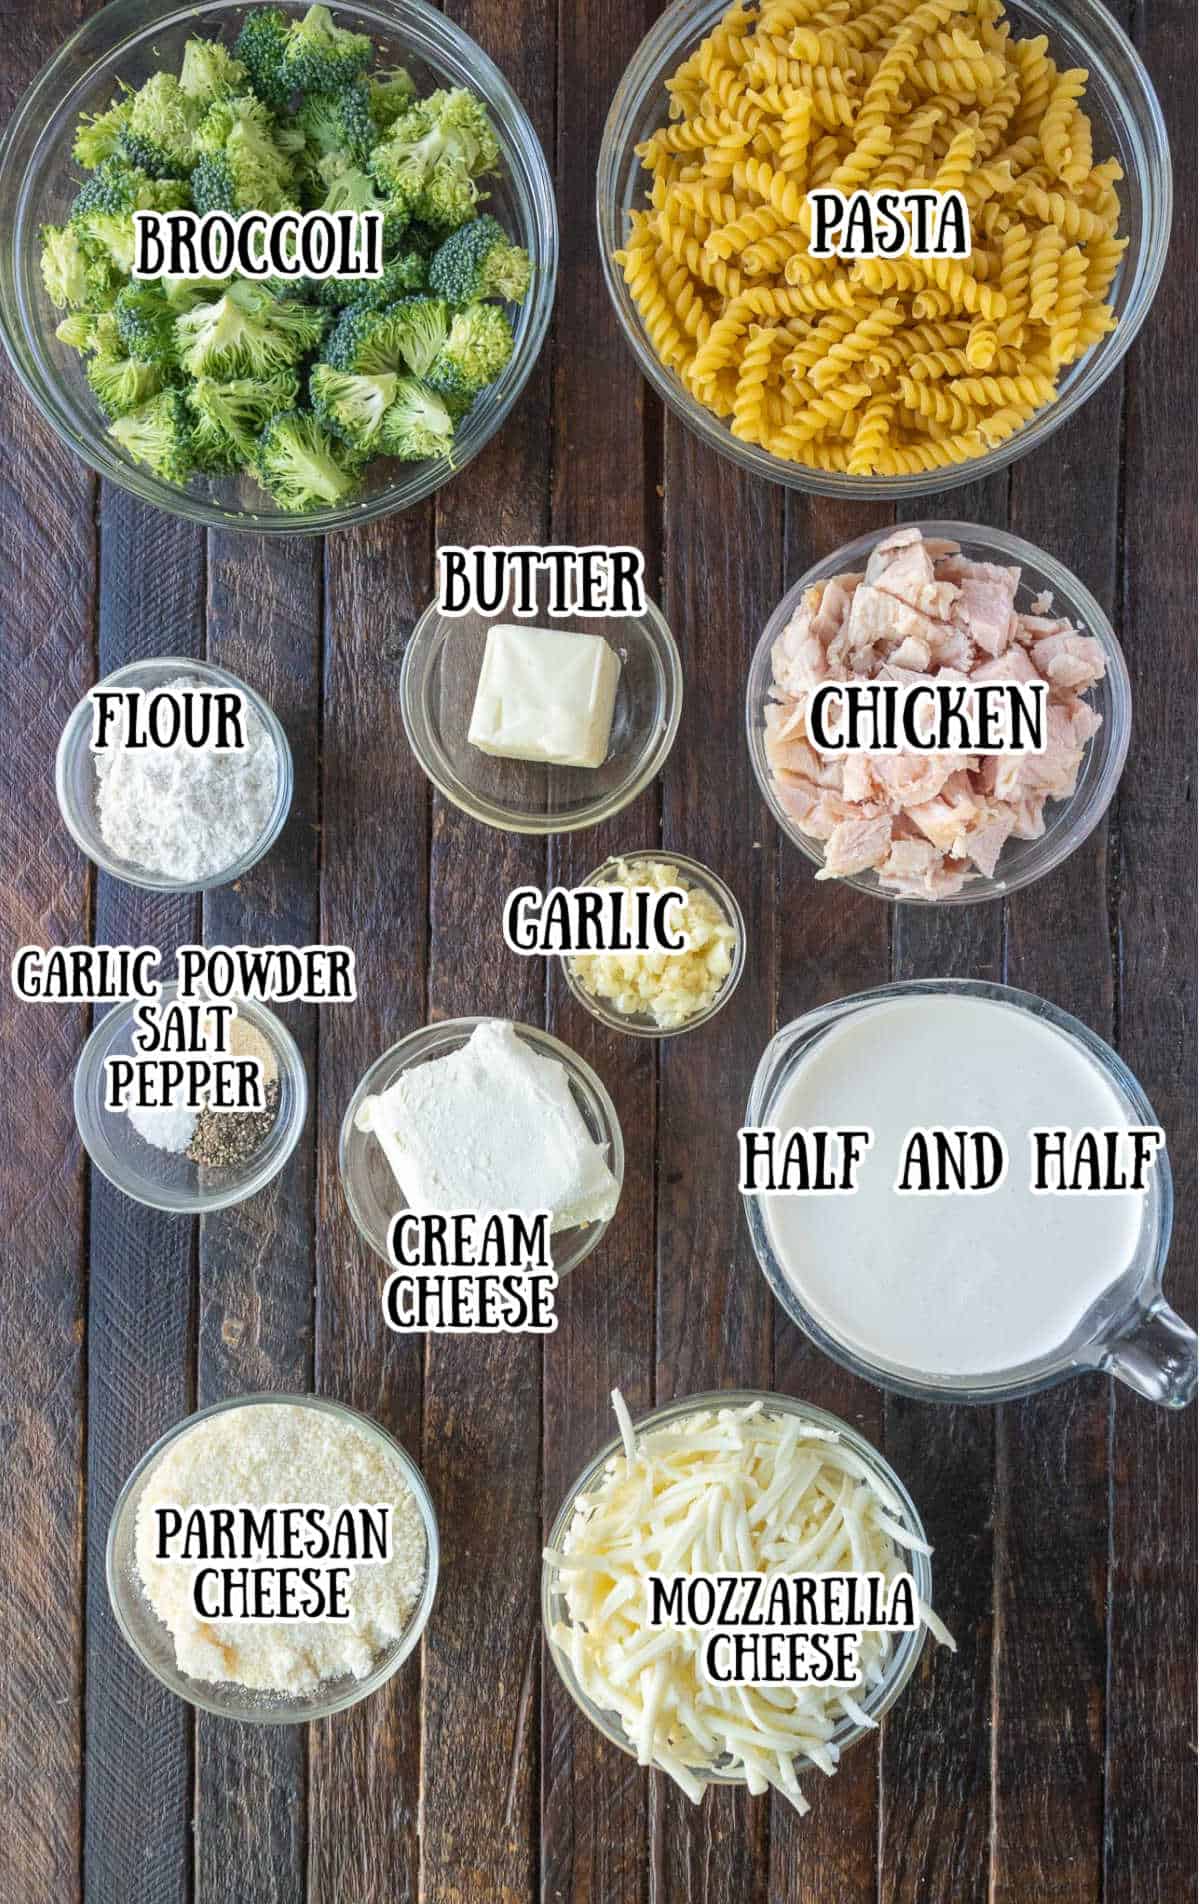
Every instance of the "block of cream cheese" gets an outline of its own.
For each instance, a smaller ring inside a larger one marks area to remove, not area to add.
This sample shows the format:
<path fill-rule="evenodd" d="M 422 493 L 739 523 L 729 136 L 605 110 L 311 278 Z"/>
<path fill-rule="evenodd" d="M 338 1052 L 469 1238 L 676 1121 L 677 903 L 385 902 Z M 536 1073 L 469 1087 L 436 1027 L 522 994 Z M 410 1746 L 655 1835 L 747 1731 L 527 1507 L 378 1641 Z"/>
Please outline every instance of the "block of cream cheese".
<path fill-rule="evenodd" d="M 589 1135 L 562 1063 L 532 1051 L 507 1020 L 487 1020 L 478 1025 L 464 1047 L 405 1072 L 384 1093 L 365 1099 L 356 1115 L 357 1128 L 375 1134 L 409 1207 L 418 1212 L 551 1211 L 551 1234 L 613 1215 L 619 1190 L 601 1147 Z"/>
<path fill-rule="evenodd" d="M 621 663 L 616 653 L 602 637 L 577 632 L 499 624 L 489 630 L 468 735 L 469 743 L 492 756 L 595 769 L 603 764 L 608 748 Z"/>

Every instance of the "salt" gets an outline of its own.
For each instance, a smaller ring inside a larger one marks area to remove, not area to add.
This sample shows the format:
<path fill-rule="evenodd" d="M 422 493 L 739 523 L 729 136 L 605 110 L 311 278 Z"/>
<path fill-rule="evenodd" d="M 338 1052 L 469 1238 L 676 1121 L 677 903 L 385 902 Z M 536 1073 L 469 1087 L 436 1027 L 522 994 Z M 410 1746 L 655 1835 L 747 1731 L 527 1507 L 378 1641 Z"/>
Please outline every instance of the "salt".
<path fill-rule="evenodd" d="M 186 1151 L 193 1138 L 198 1117 L 194 1111 L 173 1105 L 159 1108 L 144 1108 L 130 1104 L 126 1112 L 129 1121 L 144 1141 L 166 1152 L 179 1153 Z"/>
<path fill-rule="evenodd" d="M 98 816 L 102 839 L 116 858 L 168 879 L 195 884 L 231 867 L 250 852 L 262 836 L 274 805 L 280 771 L 276 745 L 252 706 L 244 709 L 245 749 L 219 752 L 212 746 L 133 749 L 116 745 L 96 754 Z M 194 693 L 206 685 L 197 677 L 181 676 L 165 685 L 171 693 Z"/>

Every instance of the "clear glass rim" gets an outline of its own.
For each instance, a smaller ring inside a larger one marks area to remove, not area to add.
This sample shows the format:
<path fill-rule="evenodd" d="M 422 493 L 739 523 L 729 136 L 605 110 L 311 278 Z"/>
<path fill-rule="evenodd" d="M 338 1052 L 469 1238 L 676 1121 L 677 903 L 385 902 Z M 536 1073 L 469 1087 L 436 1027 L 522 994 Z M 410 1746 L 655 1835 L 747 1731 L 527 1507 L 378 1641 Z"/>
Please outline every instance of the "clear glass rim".
<path fill-rule="evenodd" d="M 1173 1178 L 1165 1145 L 1153 1163 L 1157 1225 L 1145 1272 L 1125 1311 L 1091 1336 L 1018 1368 L 936 1382 L 880 1365 L 840 1343 L 806 1308 L 774 1257 L 763 1213 L 761 1192 L 742 1192 L 743 1207 L 757 1263 L 785 1314 L 828 1358 L 883 1390 L 923 1401 L 956 1404 L 991 1404 L 1024 1398 L 1099 1366 L 1126 1322 L 1144 1310 L 1148 1299 L 1161 1292 L 1161 1279 L 1169 1248 L 1173 1218 Z M 756 1069 L 744 1117 L 746 1126 L 768 1124 L 771 1101 L 769 1086 L 777 1054 L 787 1044 L 855 1012 L 891 1000 L 934 993 L 978 998 L 1009 1005 L 1045 1022 L 1083 1048 L 1127 1102 L 1137 1122 L 1156 1126 L 1158 1119 L 1138 1079 L 1112 1047 L 1081 1020 L 1037 994 L 991 981 L 960 978 L 934 978 L 896 982 L 850 994 L 806 1012 L 773 1034 Z"/>
<path fill-rule="evenodd" d="M 93 1117 L 89 1094 L 94 1075 L 112 1041 L 142 1000 L 128 998 L 113 1005 L 95 1024 L 79 1056 L 74 1074 L 73 1103 L 78 1133 L 94 1169 L 123 1194 L 143 1206 L 175 1215 L 204 1215 L 235 1206 L 258 1194 L 280 1173 L 296 1148 L 308 1115 L 308 1083 L 304 1061 L 294 1038 L 280 1019 L 257 999 L 237 998 L 238 1013 L 264 1035 L 274 1051 L 281 1073 L 286 1075 L 291 1095 L 290 1112 L 281 1129 L 278 1120 L 267 1138 L 265 1157 L 243 1182 L 209 1190 L 154 1184 L 147 1178 L 133 1178 L 110 1145 L 101 1124 Z M 161 983 L 161 1003 L 171 1003 L 179 989 L 176 983 Z"/>
<path fill-rule="evenodd" d="M 239 1395 L 198 1409 L 162 1434 L 136 1464 L 119 1493 L 111 1516 L 106 1544 L 106 1581 L 110 1604 L 122 1635 L 143 1666 L 170 1692 L 202 1710 L 239 1723 L 281 1725 L 306 1723 L 348 1709 L 386 1684 L 415 1649 L 428 1622 L 436 1594 L 440 1564 L 440 1544 L 436 1513 L 428 1485 L 420 1468 L 395 1437 L 376 1420 L 345 1404 L 328 1397 L 265 1391 Z M 116 1541 L 137 1486 L 172 1444 L 199 1422 L 228 1411 L 262 1404 L 301 1406 L 350 1422 L 381 1443 L 400 1466 L 419 1508 L 427 1542 L 426 1580 L 405 1632 L 383 1664 L 346 1691 L 299 1712 L 285 1708 L 257 1710 L 250 1706 L 236 1714 L 201 1690 L 206 1682 L 190 1680 L 179 1670 L 179 1685 L 146 1656 L 126 1618 L 123 1593 L 116 1562 Z"/>
<path fill-rule="evenodd" d="M 377 1256 L 388 1262 L 386 1250 L 375 1237 L 354 1185 L 350 1159 L 350 1146 L 359 1136 L 353 1118 L 364 1098 L 378 1090 L 385 1078 L 390 1081 L 413 1065 L 461 1047 L 480 1024 L 494 1021 L 495 1014 L 439 1020 L 418 1028 L 396 1042 L 371 1065 L 358 1082 L 341 1122 L 338 1144 L 338 1165 L 343 1194 L 358 1232 Z M 587 1091 L 599 1108 L 604 1125 L 603 1138 L 609 1149 L 608 1166 L 618 1186 L 618 1202 L 624 1186 L 625 1153 L 620 1121 L 608 1091 L 593 1068 L 569 1046 L 548 1031 L 517 1021 L 510 1021 L 516 1034 L 541 1055 L 555 1058 L 563 1064 L 569 1078 Z M 583 1226 L 578 1244 L 554 1265 L 560 1282 L 596 1249 L 613 1220 L 609 1217 Z"/>
<path fill-rule="evenodd" d="M 837 883 L 890 905 L 935 908 L 969 905 L 1004 899 L 1045 877 L 1075 852 L 1101 822 L 1114 796 L 1126 762 L 1132 731 L 1132 686 L 1123 650 L 1109 619 L 1093 595 L 1073 573 L 1045 551 L 1008 531 L 962 522 L 931 520 L 893 526 L 918 529 L 927 538 L 952 540 L 967 548 L 973 545 L 1037 573 L 1054 594 L 1056 610 L 1084 623 L 1105 650 L 1107 691 L 1111 704 L 1103 729 L 1088 743 L 1089 749 L 1103 737 L 1103 764 L 1094 786 L 1066 801 L 1052 804 L 1072 817 L 1044 858 L 1013 877 L 977 877 L 956 894 L 927 898 L 888 893 L 867 875 L 840 876 Z M 745 732 L 751 763 L 761 796 L 782 833 L 818 869 L 825 861 L 820 844 L 803 833 L 778 799 L 766 759 L 762 715 L 770 679 L 770 651 L 805 590 L 819 581 L 854 568 L 895 529 L 871 530 L 813 564 L 774 607 L 750 660 L 745 701 Z"/>
<path fill-rule="evenodd" d="M 444 615 L 436 599 L 422 612 L 406 645 L 401 665 L 400 686 L 401 714 L 408 743 L 419 765 L 439 793 L 460 811 L 494 830 L 520 835 L 545 837 L 588 829 L 616 816 L 652 782 L 668 759 L 681 721 L 684 685 L 682 664 L 675 637 L 658 606 L 647 594 L 644 617 L 628 617 L 627 621 L 645 621 L 649 631 L 641 630 L 664 677 L 663 709 L 660 721 L 626 781 L 605 796 L 572 813 L 535 815 L 508 809 L 475 793 L 461 781 L 424 719 L 422 709 L 425 682 L 438 653 L 455 628 L 455 619 Z"/>
<path fill-rule="evenodd" d="M 559 257 L 557 209 L 549 167 L 528 113 L 494 62 L 455 22 L 422 0 L 362 0 L 354 6 L 335 0 L 335 10 L 353 13 L 369 30 L 372 19 L 394 34 L 408 28 L 421 36 L 423 46 L 452 55 L 471 70 L 473 82 L 488 91 L 490 107 L 501 106 L 506 123 L 496 127 L 508 147 L 513 191 L 526 202 L 538 241 L 533 287 L 521 310 L 515 353 L 484 403 L 475 405 L 456 437 L 454 458 L 409 468 L 423 471 L 369 498 L 307 513 L 241 511 L 225 507 L 170 484 L 88 440 L 75 425 L 74 407 L 42 364 L 22 295 L 0 284 L 0 338 L 19 380 L 45 423 L 90 469 L 136 496 L 186 520 L 230 530 L 267 535 L 319 535 L 373 521 L 418 505 L 459 474 L 501 428 L 522 392 L 540 353 L 551 320 Z M 90 40 L 103 35 L 103 48 L 91 70 L 114 67 L 128 41 L 144 39 L 151 23 L 156 29 L 244 11 L 230 0 L 200 0 L 185 6 L 178 0 L 113 0 L 81 23 L 37 75 L 17 105 L 0 144 L 0 180 L 13 171 L 17 144 L 28 126 L 48 123 L 60 99 L 63 71 Z M 26 235 L 22 209 L 6 242 L 13 286 L 21 284 L 20 247 Z M 19 187 L 22 208 L 30 185 L 28 172 Z"/>
<path fill-rule="evenodd" d="M 904 476 L 861 476 L 815 470 L 774 457 L 757 445 L 740 442 L 664 368 L 651 347 L 612 253 L 622 244 L 618 198 L 621 167 L 658 66 L 667 55 L 679 54 L 714 27 L 726 11 L 728 0 L 674 0 L 640 42 L 617 88 L 603 131 L 596 186 L 596 222 L 604 280 L 623 335 L 648 382 L 680 419 L 718 453 L 769 482 L 802 492 L 858 501 L 905 500 L 982 481 L 1040 445 L 1085 402 L 1119 365 L 1143 325 L 1164 270 L 1171 233 L 1173 178 L 1168 132 L 1151 78 L 1127 35 L 1099 0 L 1071 0 L 1080 20 L 1070 23 L 1087 42 L 1091 68 L 1119 57 L 1135 81 L 1140 118 L 1135 121 L 1131 102 L 1123 96 L 1125 128 L 1141 147 L 1145 174 L 1142 191 L 1147 228 L 1142 249 L 1134 261 L 1134 293 L 1117 329 L 1094 347 L 1075 383 L 1001 444 L 971 461 Z M 1021 0 L 1025 11 L 1045 25 L 1056 25 L 1056 9 L 1046 0 Z"/>
<path fill-rule="evenodd" d="M 770 1391 L 732 1389 L 702 1392 L 662 1404 L 634 1422 L 635 1433 L 651 1432 L 674 1420 L 708 1409 L 738 1408 L 761 1402 L 765 1410 L 787 1413 L 816 1426 L 833 1429 L 895 1493 L 905 1510 L 907 1529 L 926 1542 L 924 1525 L 906 1486 L 877 1448 L 843 1419 L 797 1398 Z M 575 1705 L 608 1740 L 632 1758 L 637 1754 L 622 1730 L 618 1716 L 598 1706 L 579 1685 L 568 1659 L 563 1656 L 552 1638 L 552 1601 L 557 1590 L 553 1564 L 542 1558 L 541 1609 L 544 1641 L 559 1677 Z M 915 1671 L 929 1635 L 925 1625 L 901 1636 L 878 1694 L 861 1702 L 877 1721 L 897 1702 Z M 608 1460 L 623 1448 L 619 1432 L 586 1464 L 567 1491 L 551 1525 L 545 1546 L 559 1552 L 577 1500 L 599 1479 Z M 919 1595 L 926 1605 L 932 1604 L 932 1566 L 928 1555 L 916 1551 L 905 1556 Z M 846 1718 L 839 1724 L 832 1741 L 842 1753 L 874 1730 Z M 745 1787 L 741 1776 L 711 1768 L 696 1773 L 706 1784 Z"/>
<path fill-rule="evenodd" d="M 747 932 L 743 912 L 734 892 L 714 870 L 689 856 L 660 847 L 620 851 L 611 855 L 577 886 L 589 886 L 602 883 L 610 869 L 631 861 L 655 861 L 676 867 L 717 902 L 734 928 L 735 938 L 731 967 L 711 1005 L 676 1027 L 659 1027 L 643 1015 L 631 1017 L 621 1014 L 596 995 L 587 991 L 571 970 L 570 955 L 559 955 L 558 960 L 568 992 L 600 1025 L 628 1036 L 655 1041 L 676 1037 L 709 1023 L 728 1003 L 744 974 L 747 955 Z"/>
<path fill-rule="evenodd" d="M 229 884 L 244 875 L 273 848 L 288 818 L 294 789 L 294 763 L 286 733 L 270 705 L 244 681 L 210 661 L 184 657 L 154 656 L 133 661 L 98 680 L 76 705 L 62 730 L 55 758 L 55 790 L 61 817 L 77 846 L 99 869 L 122 882 L 146 890 L 179 895 L 209 891 Z M 108 850 L 98 830 L 80 810 L 71 791 L 71 768 L 82 753 L 88 752 L 92 720 L 90 696 L 95 688 L 125 688 L 146 684 L 142 678 L 152 676 L 157 684 L 169 679 L 175 673 L 199 677 L 207 685 L 240 691 L 270 736 L 278 758 L 275 801 L 258 841 L 232 864 L 197 882 L 172 880 L 115 858 Z"/>

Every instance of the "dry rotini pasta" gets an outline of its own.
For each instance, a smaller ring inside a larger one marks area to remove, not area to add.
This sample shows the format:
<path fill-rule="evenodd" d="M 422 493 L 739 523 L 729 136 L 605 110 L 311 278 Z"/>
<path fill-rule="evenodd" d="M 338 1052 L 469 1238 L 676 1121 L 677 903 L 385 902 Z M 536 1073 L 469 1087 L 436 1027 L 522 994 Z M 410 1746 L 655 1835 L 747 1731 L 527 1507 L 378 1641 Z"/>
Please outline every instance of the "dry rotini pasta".
<path fill-rule="evenodd" d="M 1082 69 L 1058 70 L 1045 37 L 1016 38 L 999 0 L 766 0 L 756 9 L 738 2 L 667 82 L 664 123 L 638 150 L 650 177 L 648 200 L 617 257 L 656 355 L 738 438 L 785 459 L 856 476 L 911 474 L 972 460 L 1013 432 L 1053 398 L 1062 371 L 1116 327 L 1109 297 L 1124 254 L 1117 159 L 1096 157 Z M 849 192 L 921 188 L 962 192 L 971 218 L 970 258 L 813 258 L 808 192 L 821 185 Z"/>

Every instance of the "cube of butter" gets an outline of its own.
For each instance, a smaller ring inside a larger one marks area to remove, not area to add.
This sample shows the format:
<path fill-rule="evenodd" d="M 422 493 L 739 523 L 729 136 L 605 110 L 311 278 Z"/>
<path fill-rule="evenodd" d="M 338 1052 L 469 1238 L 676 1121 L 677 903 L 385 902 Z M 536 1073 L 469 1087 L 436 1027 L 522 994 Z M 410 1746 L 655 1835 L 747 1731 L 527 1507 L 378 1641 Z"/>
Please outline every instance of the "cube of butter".
<path fill-rule="evenodd" d="M 586 633 L 499 624 L 489 630 L 468 733 L 469 742 L 487 755 L 594 769 L 603 763 L 608 749 L 621 661 L 605 639 Z"/>

